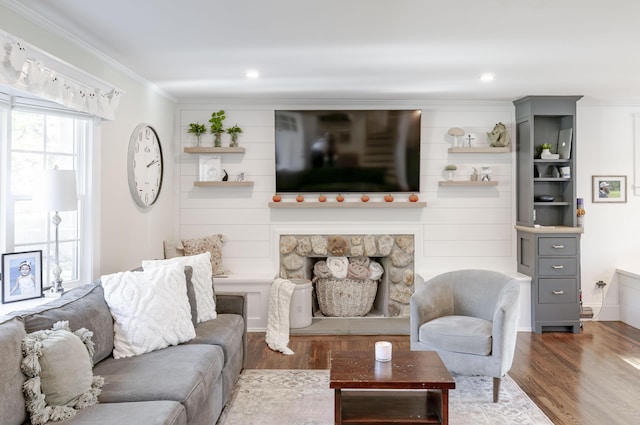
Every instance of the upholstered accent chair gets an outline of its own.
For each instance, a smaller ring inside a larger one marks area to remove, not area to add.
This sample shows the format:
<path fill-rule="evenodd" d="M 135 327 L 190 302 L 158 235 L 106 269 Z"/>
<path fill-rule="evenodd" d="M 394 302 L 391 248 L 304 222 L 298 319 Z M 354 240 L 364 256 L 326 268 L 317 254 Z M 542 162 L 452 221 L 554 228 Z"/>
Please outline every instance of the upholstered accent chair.
<path fill-rule="evenodd" d="M 410 338 L 411 350 L 426 350 L 438 352 L 449 371 L 465 375 L 480 375 L 493 377 L 493 401 L 497 403 L 499 396 L 500 380 L 511 368 L 515 350 L 519 309 L 519 281 L 513 277 L 491 270 L 468 269 L 449 272 L 438 275 L 427 281 L 410 297 Z"/>

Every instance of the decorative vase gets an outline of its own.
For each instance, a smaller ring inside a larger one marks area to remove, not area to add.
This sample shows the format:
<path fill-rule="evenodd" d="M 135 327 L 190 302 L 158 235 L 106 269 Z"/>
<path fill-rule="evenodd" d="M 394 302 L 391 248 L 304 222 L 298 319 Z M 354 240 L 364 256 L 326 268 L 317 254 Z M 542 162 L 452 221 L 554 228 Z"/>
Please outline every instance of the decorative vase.
<path fill-rule="evenodd" d="M 445 176 L 448 181 L 453 181 L 454 177 L 455 177 L 456 171 L 454 170 L 445 170 Z"/>
<path fill-rule="evenodd" d="M 238 133 L 232 133 L 230 134 L 231 138 L 230 147 L 238 147 Z"/>
<path fill-rule="evenodd" d="M 543 158 L 547 157 L 551 154 L 549 149 L 543 149 L 541 153 L 541 158 Z"/>
<path fill-rule="evenodd" d="M 196 147 L 200 147 L 201 145 L 201 134 L 196 134 Z"/>
<path fill-rule="evenodd" d="M 216 133 L 214 133 L 214 147 L 221 147 L 222 145 L 222 133 L 218 132 Z"/>

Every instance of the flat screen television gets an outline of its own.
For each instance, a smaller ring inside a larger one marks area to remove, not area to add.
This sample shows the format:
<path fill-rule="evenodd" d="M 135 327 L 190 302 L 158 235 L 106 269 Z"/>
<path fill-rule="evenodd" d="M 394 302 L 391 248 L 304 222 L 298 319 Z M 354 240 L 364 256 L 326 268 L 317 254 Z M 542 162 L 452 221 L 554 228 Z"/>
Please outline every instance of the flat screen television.
<path fill-rule="evenodd" d="M 421 110 L 275 110 L 275 123 L 276 193 L 297 193 L 306 192 L 333 193 L 419 192 L 420 174 L 420 144 Z"/>

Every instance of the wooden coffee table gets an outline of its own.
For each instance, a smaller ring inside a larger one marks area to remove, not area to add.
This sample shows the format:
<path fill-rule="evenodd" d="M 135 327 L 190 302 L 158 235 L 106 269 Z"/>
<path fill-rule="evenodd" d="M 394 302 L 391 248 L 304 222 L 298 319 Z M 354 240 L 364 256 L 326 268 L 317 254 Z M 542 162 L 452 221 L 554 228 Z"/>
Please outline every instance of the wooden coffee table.
<path fill-rule="evenodd" d="M 448 425 L 448 391 L 455 388 L 455 381 L 436 352 L 424 351 L 411 351 L 393 352 L 392 360 L 388 362 L 379 362 L 375 360 L 374 350 L 364 352 L 331 352 L 330 377 L 330 386 L 335 392 L 335 424 L 364 423 L 386 424 L 399 423 L 437 424 Z"/>

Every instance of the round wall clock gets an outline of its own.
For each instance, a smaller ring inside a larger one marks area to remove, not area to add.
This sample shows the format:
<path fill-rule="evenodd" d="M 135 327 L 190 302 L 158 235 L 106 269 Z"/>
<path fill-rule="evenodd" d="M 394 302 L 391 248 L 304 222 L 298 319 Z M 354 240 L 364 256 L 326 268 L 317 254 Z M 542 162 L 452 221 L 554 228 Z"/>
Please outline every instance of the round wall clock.
<path fill-rule="evenodd" d="M 153 205 L 156 201 L 159 195 L 161 189 L 163 177 L 163 160 L 161 144 L 158 136 L 155 130 L 150 126 L 146 124 L 139 124 L 132 133 L 129 144 L 127 168 L 128 172 L 128 181 L 131 194 L 137 205 L 143 208 L 147 208 Z"/>

